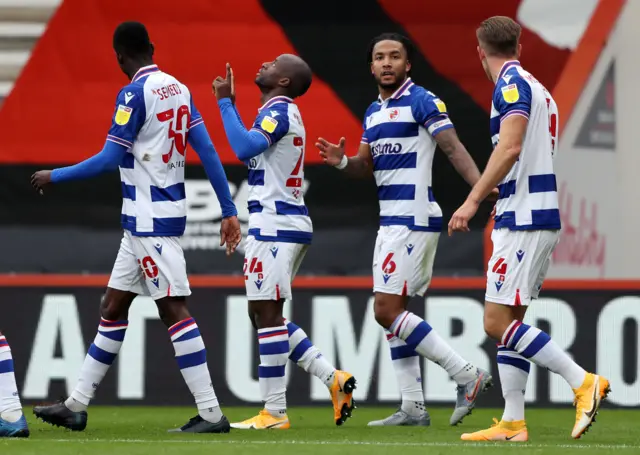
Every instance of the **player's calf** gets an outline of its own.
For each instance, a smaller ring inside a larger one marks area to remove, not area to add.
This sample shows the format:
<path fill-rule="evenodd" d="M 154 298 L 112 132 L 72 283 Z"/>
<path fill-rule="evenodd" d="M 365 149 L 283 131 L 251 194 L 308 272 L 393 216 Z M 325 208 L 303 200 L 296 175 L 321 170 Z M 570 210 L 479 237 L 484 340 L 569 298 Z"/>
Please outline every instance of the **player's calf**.
<path fill-rule="evenodd" d="M 213 387 L 207 364 L 207 355 L 205 346 L 196 322 L 190 315 L 186 307 L 185 299 L 170 297 L 156 302 L 160 311 L 163 315 L 163 321 L 167 324 L 182 316 L 188 317 L 177 321 L 167 328 L 175 351 L 175 357 L 184 380 L 193 396 L 198 410 L 198 415 L 176 431 L 202 433 L 213 433 L 227 432 L 229 428 L 228 422 L 221 411 L 218 400 Z"/>

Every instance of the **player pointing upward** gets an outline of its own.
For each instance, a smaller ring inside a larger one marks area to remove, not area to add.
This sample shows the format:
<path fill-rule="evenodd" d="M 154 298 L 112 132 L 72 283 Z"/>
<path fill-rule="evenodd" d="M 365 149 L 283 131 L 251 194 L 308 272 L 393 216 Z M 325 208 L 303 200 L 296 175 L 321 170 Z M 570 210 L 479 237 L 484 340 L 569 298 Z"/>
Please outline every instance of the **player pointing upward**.
<path fill-rule="evenodd" d="M 244 274 L 251 321 L 258 334 L 260 361 L 258 375 L 265 408 L 256 416 L 242 422 L 231 424 L 234 429 L 288 429 L 290 425 L 286 410 L 286 391 L 285 366 L 289 359 L 324 382 L 329 389 L 333 402 L 335 423 L 340 426 L 351 414 L 353 406 L 352 395 L 356 380 L 351 374 L 335 369 L 309 340 L 304 331 L 292 322 L 283 318 L 283 301 L 292 298 L 291 283 L 299 268 L 312 239 L 312 224 L 303 199 L 305 130 L 299 110 L 293 99 L 305 94 L 311 85 L 312 71 L 302 59 L 294 55 L 284 54 L 262 65 L 255 80 L 262 94 L 261 100 L 263 104 L 251 129 L 246 130 L 233 103 L 234 93 L 232 72 L 228 64 L 226 79 L 219 77 L 213 82 L 228 139 L 237 157 L 249 166 L 249 230 L 245 248 Z"/>
<path fill-rule="evenodd" d="M 494 149 L 485 171 L 465 202 L 454 214 L 449 224 L 449 233 L 468 230 L 468 222 L 475 214 L 479 204 L 495 186 L 499 186 L 499 199 L 496 206 L 495 227 L 492 235 L 493 253 L 488 266 L 484 323 L 485 331 L 499 343 L 497 360 L 505 403 L 503 418 L 489 429 L 462 435 L 463 440 L 481 441 L 492 440 L 527 441 L 528 433 L 524 418 L 524 395 L 531 361 L 560 375 L 569 383 L 575 394 L 576 416 L 572 437 L 578 439 L 593 422 L 601 402 L 609 392 L 609 381 L 603 377 L 586 372 L 544 332 L 521 322 L 529 304 L 537 298 L 549 266 L 551 256 L 559 240 L 561 225 L 558 204 L 557 186 L 553 163 L 557 142 L 558 113 L 556 103 L 546 88 L 521 66 L 518 60 L 521 50 L 519 42 L 521 27 L 510 18 L 497 16 L 485 20 L 477 30 L 479 56 L 487 76 L 495 84 L 491 110 L 491 133 Z"/>
<path fill-rule="evenodd" d="M 474 162 L 457 137 L 443 101 L 433 93 L 414 83 L 410 78 L 412 42 L 398 34 L 384 34 L 373 39 L 367 55 L 371 71 L 378 85 L 380 96 L 367 108 L 363 125 L 364 133 L 356 156 L 347 158 L 344 151 L 344 137 L 337 146 L 319 138 L 317 145 L 325 162 L 356 178 L 375 177 L 380 205 L 380 226 L 374 252 L 373 266 L 376 320 L 386 329 L 392 356 L 402 394 L 402 405 L 400 410 L 387 419 L 370 423 L 370 425 L 428 425 L 430 420 L 425 408 L 418 355 L 423 356 L 443 367 L 458 385 L 456 406 L 449 422 L 454 425 L 462 421 L 475 405 L 478 393 L 492 385 L 489 373 L 470 364 L 459 355 L 421 318 L 406 310 L 409 298 L 415 295 L 424 295 L 430 282 L 436 249 L 442 226 L 442 212 L 435 200 L 431 187 L 431 167 L 436 144 L 444 151 L 458 172 L 473 186 L 481 175 Z"/>
<path fill-rule="evenodd" d="M 119 65 L 131 81 L 118 94 L 113 120 L 103 151 L 91 158 L 74 166 L 35 173 L 31 183 L 40 191 L 44 185 L 91 177 L 108 170 L 120 168 L 123 203 L 121 219 L 124 235 L 101 307 L 101 319 L 96 337 L 87 354 L 76 386 L 67 401 L 51 406 L 34 407 L 34 413 L 48 423 L 80 431 L 86 427 L 88 405 L 119 351 L 125 336 L 129 308 L 137 294 L 149 295 L 156 301 L 161 319 L 167 326 L 181 373 L 196 401 L 199 414 L 177 431 L 200 433 L 229 432 L 229 423 L 222 413 L 212 385 L 206 361 L 206 350 L 197 325 L 187 309 L 186 298 L 190 293 L 184 256 L 179 240 L 185 231 L 186 215 L 184 176 L 184 164 L 187 141 L 200 157 L 221 204 L 223 215 L 221 238 L 227 242 L 227 252 L 231 254 L 240 240 L 240 229 L 224 171 L 188 88 L 153 64 L 153 48 L 144 25 L 136 22 L 126 22 L 118 26 L 114 34 L 113 44 Z"/>

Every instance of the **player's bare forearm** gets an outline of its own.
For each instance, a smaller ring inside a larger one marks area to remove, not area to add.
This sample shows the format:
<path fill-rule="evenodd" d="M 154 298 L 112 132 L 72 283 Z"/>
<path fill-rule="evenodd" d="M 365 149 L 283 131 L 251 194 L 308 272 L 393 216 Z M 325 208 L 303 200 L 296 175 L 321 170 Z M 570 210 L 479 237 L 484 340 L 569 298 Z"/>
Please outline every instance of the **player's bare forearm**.
<path fill-rule="evenodd" d="M 523 140 L 527 125 L 527 119 L 521 116 L 511 116 L 503 121 L 500 130 L 500 139 L 489 160 L 484 172 L 470 193 L 469 198 L 478 204 L 485 199 L 489 194 L 510 171 L 518 159 L 520 154 Z"/>
<path fill-rule="evenodd" d="M 345 172 L 352 178 L 365 178 L 370 177 L 373 173 L 373 160 L 371 154 L 371 150 L 369 145 L 362 142 L 359 146 L 357 155 L 349 158 L 347 166 L 342 170 Z"/>
<path fill-rule="evenodd" d="M 477 183 L 480 178 L 480 172 L 475 162 L 457 136 L 455 129 L 451 128 L 438 133 L 435 138 L 440 148 L 445 154 L 455 169 L 465 180 L 472 187 Z"/>
<path fill-rule="evenodd" d="M 343 170 L 346 174 L 353 178 L 364 178 L 368 177 L 372 175 L 372 167 L 367 161 L 360 156 L 357 155 L 348 159 L 348 164 Z"/>

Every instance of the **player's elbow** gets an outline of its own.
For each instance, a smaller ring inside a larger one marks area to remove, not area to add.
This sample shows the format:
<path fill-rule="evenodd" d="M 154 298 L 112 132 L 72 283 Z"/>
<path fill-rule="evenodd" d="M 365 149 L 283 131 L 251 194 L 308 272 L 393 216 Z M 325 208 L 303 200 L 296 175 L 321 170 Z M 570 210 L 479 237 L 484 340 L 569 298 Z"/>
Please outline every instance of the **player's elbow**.
<path fill-rule="evenodd" d="M 237 157 L 242 161 L 244 161 L 253 158 L 258 155 L 264 151 L 262 144 L 255 140 L 249 140 L 236 145 L 233 149 Z"/>
<path fill-rule="evenodd" d="M 519 157 L 521 152 L 522 147 L 521 144 L 509 144 L 511 145 L 507 146 L 505 152 L 508 157 L 515 162 Z"/>

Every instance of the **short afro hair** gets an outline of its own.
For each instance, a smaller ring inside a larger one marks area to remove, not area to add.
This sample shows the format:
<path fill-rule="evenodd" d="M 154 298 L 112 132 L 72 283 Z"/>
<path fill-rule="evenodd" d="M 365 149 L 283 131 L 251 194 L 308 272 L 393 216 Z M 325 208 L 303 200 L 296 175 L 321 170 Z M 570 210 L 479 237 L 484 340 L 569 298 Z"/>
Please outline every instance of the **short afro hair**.
<path fill-rule="evenodd" d="M 121 23 L 116 29 L 113 36 L 113 47 L 116 52 L 131 58 L 145 57 L 149 57 L 153 55 L 153 48 L 146 27 L 140 22 L 129 21 Z"/>

